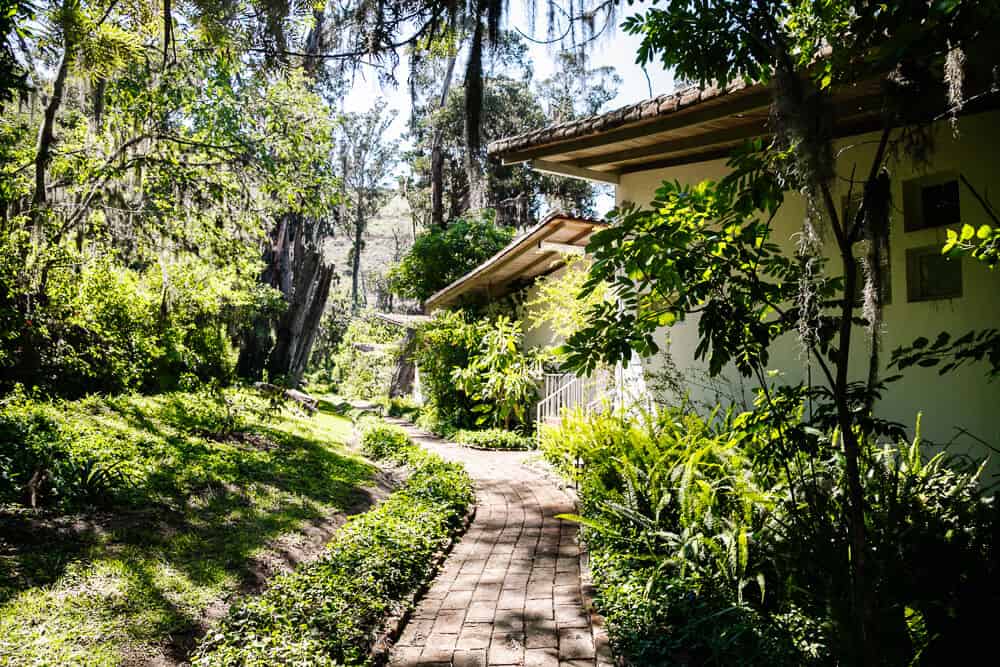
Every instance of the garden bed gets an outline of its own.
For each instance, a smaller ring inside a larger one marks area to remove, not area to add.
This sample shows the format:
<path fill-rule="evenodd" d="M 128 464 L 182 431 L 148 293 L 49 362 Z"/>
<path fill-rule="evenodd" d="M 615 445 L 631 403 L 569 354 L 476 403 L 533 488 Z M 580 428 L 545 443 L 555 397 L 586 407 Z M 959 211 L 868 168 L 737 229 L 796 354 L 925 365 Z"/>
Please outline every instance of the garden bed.
<path fill-rule="evenodd" d="M 495 428 L 482 430 L 460 430 L 454 434 L 453 441 L 473 449 L 499 451 L 523 451 L 535 449 L 535 441 L 532 437 L 501 429 Z"/>
<path fill-rule="evenodd" d="M 403 621 L 420 589 L 429 581 L 456 533 L 466 525 L 473 498 L 473 484 L 458 464 L 450 464 L 412 444 L 404 431 L 370 416 L 359 420 L 361 450 L 371 458 L 406 466 L 410 472 L 406 484 L 373 510 L 347 523 L 319 559 L 275 580 L 264 594 L 240 603 L 198 649 L 194 665 L 231 665 L 260 664 L 361 665 L 384 656 L 384 648 Z"/>

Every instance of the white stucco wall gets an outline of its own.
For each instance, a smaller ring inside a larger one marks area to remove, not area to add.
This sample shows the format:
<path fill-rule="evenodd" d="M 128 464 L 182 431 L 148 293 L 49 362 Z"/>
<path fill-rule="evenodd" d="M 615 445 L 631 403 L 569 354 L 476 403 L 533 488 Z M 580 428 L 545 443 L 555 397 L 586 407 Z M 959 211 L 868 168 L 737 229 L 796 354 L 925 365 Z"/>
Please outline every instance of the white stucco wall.
<path fill-rule="evenodd" d="M 532 308 L 528 305 L 538 298 L 539 286 L 544 282 L 550 280 L 557 280 L 563 276 L 566 269 L 562 267 L 545 276 L 541 277 L 533 284 L 526 289 L 525 294 L 524 306 L 521 310 L 524 337 L 522 345 L 525 350 L 532 349 L 539 349 L 559 345 L 564 342 L 561 336 L 554 332 L 547 322 L 543 322 L 538 326 L 533 325 L 533 315 L 537 315 L 539 308 Z"/>
<path fill-rule="evenodd" d="M 1000 137 L 1000 112 L 990 112 L 960 119 L 960 137 L 956 139 L 945 122 L 935 128 L 935 149 L 930 166 L 921 170 L 908 162 L 890 161 L 893 207 L 890 246 L 891 302 L 884 309 L 883 362 L 887 362 L 890 351 L 923 335 L 931 339 L 944 330 L 958 336 L 972 329 L 1000 327 L 1000 271 L 991 271 L 973 259 L 962 259 L 963 294 L 959 299 L 907 302 L 906 249 L 944 243 L 945 227 L 905 233 L 903 222 L 903 184 L 906 180 L 943 171 L 960 172 L 981 192 L 1000 204 L 1000 171 L 996 169 Z M 1000 447 L 1000 380 L 989 384 L 982 365 L 965 367 L 941 377 L 936 369 L 908 368 L 904 379 L 893 384 L 877 408 L 881 416 L 912 426 L 918 411 L 923 413 L 922 432 L 924 437 L 940 442 L 951 440 L 959 426 Z M 697 339 L 697 320 L 692 318 L 682 324 L 658 332 L 658 343 L 668 340 L 671 357 L 685 379 L 685 387 L 697 401 L 714 402 L 720 398 L 716 382 L 706 382 L 705 365 L 693 360 Z M 658 185 L 665 180 L 695 183 L 707 179 L 718 179 L 726 173 L 725 160 L 708 162 L 624 175 L 617 190 L 617 202 L 630 201 L 643 206 L 648 205 Z M 838 181 L 835 195 L 838 205 L 847 192 L 847 179 L 856 165 L 858 174 L 866 173 L 878 138 L 875 134 L 852 137 L 838 142 Z M 807 378 L 809 371 L 794 335 L 789 334 L 777 342 L 769 365 L 794 383 Z M 790 249 L 805 214 L 802 197 L 788 197 L 775 221 L 774 241 Z M 990 220 L 965 186 L 960 187 L 961 221 L 976 226 Z M 868 347 L 864 332 L 859 328 L 852 351 L 852 379 L 863 380 L 867 365 Z M 722 394 L 742 394 L 749 400 L 754 383 L 740 378 L 734 369 L 728 369 L 722 381 Z M 955 446 L 983 455 L 987 450 L 966 439 Z M 646 359 L 647 370 L 660 370 L 663 358 Z M 829 262 L 827 271 L 840 272 L 839 257 Z M 830 257 L 837 257 L 832 241 L 826 244 Z M 813 380 L 818 380 L 820 370 L 812 369 Z"/>

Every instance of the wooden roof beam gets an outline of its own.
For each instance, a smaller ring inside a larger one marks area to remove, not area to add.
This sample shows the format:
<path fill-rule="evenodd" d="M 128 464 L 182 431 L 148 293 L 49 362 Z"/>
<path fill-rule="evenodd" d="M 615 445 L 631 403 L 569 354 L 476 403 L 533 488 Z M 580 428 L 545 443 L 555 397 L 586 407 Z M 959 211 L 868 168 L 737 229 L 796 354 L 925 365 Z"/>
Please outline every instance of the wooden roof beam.
<path fill-rule="evenodd" d="M 619 180 L 618 174 L 614 172 L 605 172 L 581 168 L 568 163 L 554 162 L 543 160 L 530 160 L 528 163 L 529 167 L 537 171 L 544 173 L 590 181 L 614 184 L 618 184 Z"/>
<path fill-rule="evenodd" d="M 571 160 L 574 165 L 584 168 L 588 168 L 597 165 L 608 165 L 623 162 L 627 163 L 633 160 L 650 157 L 667 157 L 673 153 L 696 148 L 707 148 L 720 144 L 733 142 L 764 135 L 768 132 L 763 123 L 748 123 L 740 125 L 708 132 L 702 134 L 678 138 L 601 155 Z"/>

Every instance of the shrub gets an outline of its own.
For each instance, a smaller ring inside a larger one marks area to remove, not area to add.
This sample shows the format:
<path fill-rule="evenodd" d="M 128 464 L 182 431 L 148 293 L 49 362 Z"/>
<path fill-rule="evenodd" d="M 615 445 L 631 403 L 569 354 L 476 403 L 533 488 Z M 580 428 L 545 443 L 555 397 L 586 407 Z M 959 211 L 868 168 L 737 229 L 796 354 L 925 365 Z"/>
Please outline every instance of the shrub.
<path fill-rule="evenodd" d="M 114 501 L 119 493 L 129 487 L 133 477 L 139 474 L 135 458 L 129 455 L 129 443 L 122 443 L 85 416 L 69 409 L 69 404 L 62 401 L 50 402 L 30 399 L 22 391 L 16 391 L 4 401 L 0 410 L 0 502 L 22 503 L 33 506 L 54 505 L 65 507 L 82 504 L 106 504 Z"/>
<path fill-rule="evenodd" d="M 398 426 L 387 424 L 377 417 L 371 416 L 365 416 L 359 422 L 358 427 L 361 435 L 360 442 L 361 448 L 365 455 L 377 460 L 398 458 L 405 448 L 410 445 L 410 440 L 405 431 Z"/>
<path fill-rule="evenodd" d="M 198 666 L 287 664 L 366 665 L 373 640 L 389 615 L 400 612 L 405 599 L 423 582 L 436 554 L 444 547 L 474 499 L 472 482 L 459 466 L 412 447 L 401 451 L 414 470 L 404 488 L 392 494 L 381 506 L 346 523 L 319 559 L 275 580 L 266 593 L 235 605 L 216 631 L 209 633 L 198 648 L 193 663 Z"/>
<path fill-rule="evenodd" d="M 462 276 L 502 249 L 513 238 L 513 228 L 496 226 L 490 216 L 479 219 L 455 219 L 444 229 L 436 227 L 417 235 L 412 246 L 400 262 L 391 269 L 389 275 L 389 287 L 395 294 L 421 302 Z"/>
<path fill-rule="evenodd" d="M 8 334 L 0 338 L 0 390 L 11 390 L 14 382 L 36 386 L 54 395 L 71 398 L 89 393 L 177 389 L 180 376 L 190 373 L 204 381 L 213 379 L 227 385 L 232 379 L 237 354 L 230 332 L 277 292 L 257 285 L 252 277 L 242 276 L 234 266 L 215 267 L 198 259 L 176 259 L 163 268 L 158 263 L 141 271 L 125 266 L 112 254 L 82 262 L 79 272 L 59 271 L 52 273 L 43 302 L 30 319 L 24 318 L 17 308 L 1 308 L 0 321 Z M 0 261 L 0 304 L 11 305 L 24 297 L 15 294 L 16 276 L 6 274 L 8 267 Z M 9 250 L 1 236 L 0 245 Z"/>
<path fill-rule="evenodd" d="M 528 450 L 534 448 L 535 442 L 533 438 L 502 429 L 495 428 L 484 430 L 460 430 L 453 436 L 456 442 L 478 448 L 501 450 Z"/>
<path fill-rule="evenodd" d="M 421 385 L 429 406 L 432 410 L 427 418 L 456 428 L 471 427 L 476 422 L 473 412 L 474 402 L 469 395 L 457 386 L 453 379 L 455 369 L 465 368 L 474 353 L 483 334 L 482 323 L 467 320 L 463 311 L 439 311 L 430 322 L 423 324 L 417 331 L 414 349 L 414 357 L 420 370 Z"/>
<path fill-rule="evenodd" d="M 421 413 L 421 406 L 417 404 L 410 399 L 406 398 L 395 397 L 387 400 L 385 404 L 385 410 L 387 415 L 391 417 L 404 418 L 414 420 Z"/>
<path fill-rule="evenodd" d="M 449 411 L 443 411 L 435 405 L 431 404 L 424 407 L 420 412 L 415 424 L 420 428 L 444 439 L 452 439 L 459 430 L 459 426 L 453 421 L 455 412 Z"/>
<path fill-rule="evenodd" d="M 854 608 L 851 593 L 844 462 L 834 437 L 824 437 L 813 445 L 828 453 L 774 460 L 778 447 L 763 447 L 761 432 L 745 430 L 754 420 L 699 416 L 686 410 L 668 409 L 627 420 L 623 415 L 570 413 L 559 428 L 542 428 L 541 447 L 545 456 L 579 483 L 585 538 L 590 546 L 599 607 L 605 613 L 614 647 L 632 664 L 828 664 L 849 660 Z M 1000 598 L 993 542 L 998 523 L 991 496 L 978 484 L 980 469 L 953 467 L 940 455 L 924 461 L 917 442 L 878 449 L 864 464 L 870 586 L 880 630 L 879 642 L 886 664 L 939 664 L 948 656 L 966 655 L 976 636 L 987 632 L 984 610 L 994 608 Z"/>
<path fill-rule="evenodd" d="M 527 410 L 535 399 L 542 374 L 543 354 L 536 352 L 522 352 L 523 335 L 520 322 L 512 320 L 505 316 L 501 316 L 485 326 L 485 332 L 466 367 L 453 369 L 451 380 L 477 403 L 473 410 L 481 415 L 475 422 L 510 428 L 514 424 L 524 424 L 527 419 Z"/>
<path fill-rule="evenodd" d="M 399 331 L 385 323 L 366 316 L 353 318 L 347 328 L 332 361 L 332 366 L 326 377 L 339 394 L 351 398 L 365 400 L 378 400 L 387 396 L 398 353 L 394 345 L 399 337 Z M 322 374 L 315 379 L 323 380 Z"/>

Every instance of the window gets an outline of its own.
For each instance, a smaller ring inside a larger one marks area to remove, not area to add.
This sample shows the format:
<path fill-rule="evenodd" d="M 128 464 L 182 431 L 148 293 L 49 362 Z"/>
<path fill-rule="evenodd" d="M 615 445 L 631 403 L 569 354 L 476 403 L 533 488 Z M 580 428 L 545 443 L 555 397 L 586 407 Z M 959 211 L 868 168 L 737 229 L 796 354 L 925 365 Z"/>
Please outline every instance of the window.
<path fill-rule="evenodd" d="M 907 288 L 908 302 L 956 298 L 962 296 L 962 265 L 959 259 L 951 260 L 941 254 L 941 249 L 939 245 L 907 249 Z"/>
<path fill-rule="evenodd" d="M 904 206 L 904 228 L 906 232 L 961 224 L 960 190 L 957 174 L 948 172 L 907 181 L 903 183 Z"/>

